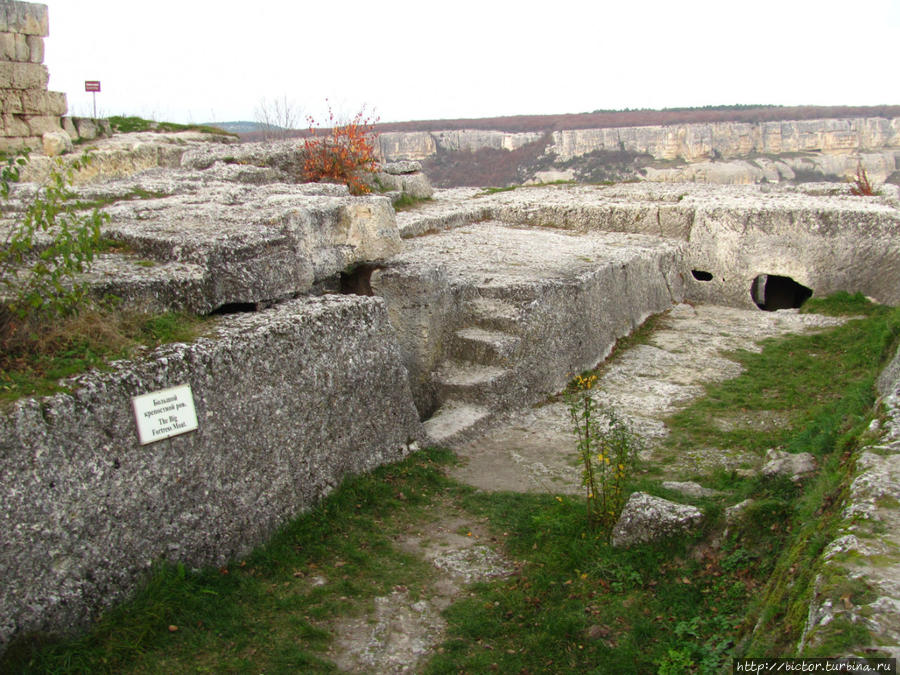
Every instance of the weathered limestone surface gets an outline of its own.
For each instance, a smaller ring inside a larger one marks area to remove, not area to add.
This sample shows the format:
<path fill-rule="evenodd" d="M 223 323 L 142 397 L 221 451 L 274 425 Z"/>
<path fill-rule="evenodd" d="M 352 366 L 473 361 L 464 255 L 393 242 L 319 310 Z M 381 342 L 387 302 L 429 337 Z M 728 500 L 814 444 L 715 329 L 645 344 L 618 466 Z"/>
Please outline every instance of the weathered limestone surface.
<path fill-rule="evenodd" d="M 420 412 L 427 416 L 439 406 L 454 402 L 489 410 L 533 402 L 562 386 L 570 374 L 591 367 L 604 358 L 617 338 L 628 334 L 650 314 L 660 312 L 682 299 L 683 289 L 680 272 L 681 242 L 640 235 L 592 232 L 578 235 L 557 230 L 523 227 L 488 221 L 408 241 L 407 248 L 371 275 L 372 291 L 384 298 L 399 340 Z"/>
<path fill-rule="evenodd" d="M 696 507 L 677 503 L 642 492 L 632 493 L 612 531 L 611 543 L 617 547 L 623 547 L 652 542 L 683 533 L 698 524 L 702 519 L 702 512 Z"/>
<path fill-rule="evenodd" d="M 868 178 L 875 184 L 882 183 L 900 167 L 900 150 L 887 150 L 880 152 L 868 152 L 829 155 L 814 153 L 798 156 L 785 155 L 720 161 L 698 161 L 682 166 L 667 168 L 646 167 L 643 171 L 647 180 L 659 182 L 699 182 L 719 184 L 736 184 L 775 183 L 797 180 L 798 176 L 816 176 L 820 179 L 849 179 L 855 176 L 860 166 L 865 170 Z"/>
<path fill-rule="evenodd" d="M 850 196 L 847 186 L 828 184 L 801 186 L 708 186 L 700 184 L 642 184 L 607 186 L 562 186 L 532 187 L 480 196 L 470 190 L 437 191 L 434 201 L 397 219 L 404 237 L 489 217 L 506 222 L 558 228 L 579 232 L 592 231 L 641 233 L 686 241 L 684 274 L 686 299 L 753 308 L 751 288 L 758 274 L 788 276 L 822 296 L 841 290 L 864 293 L 888 304 L 900 304 L 900 212 L 896 192 L 885 189 L 885 196 L 866 198 Z M 698 281 L 689 274 L 692 269 L 711 273 L 710 281 Z"/>
<path fill-rule="evenodd" d="M 900 149 L 900 118 L 849 118 L 748 123 L 732 122 L 566 130 L 554 131 L 547 152 L 564 161 L 596 151 L 624 151 L 651 155 L 654 159 L 667 160 L 680 159 L 693 162 L 718 156 L 732 158 L 754 154 L 769 155 L 804 152 L 842 153 L 874 151 L 884 149 Z M 477 150 L 483 148 L 512 150 L 541 139 L 544 135 L 539 132 L 520 133 L 474 130 L 426 132 L 391 132 L 380 135 L 381 150 L 386 160 L 426 159 L 440 150 Z"/>
<path fill-rule="evenodd" d="M 864 625 L 872 635 L 872 643 L 855 645 L 854 653 L 870 655 L 874 649 L 892 658 L 900 658 L 900 350 L 878 382 L 882 415 L 870 428 L 869 442 L 857 455 L 855 468 L 837 538 L 826 547 L 820 561 L 803 636 L 798 647 L 799 652 L 826 643 L 831 636 L 844 634 L 843 621 Z"/>
<path fill-rule="evenodd" d="M 423 160 L 441 151 L 455 152 L 460 151 L 474 151 L 484 148 L 512 151 L 544 137 L 544 132 L 509 133 L 500 131 L 480 130 L 448 130 L 432 132 L 389 132 L 380 134 L 378 138 L 380 153 L 386 161 L 405 160 Z"/>
<path fill-rule="evenodd" d="M 80 376 L 74 393 L 21 401 L 0 412 L 0 531 L 4 542 L 0 552 L 0 646 L 16 633 L 39 629 L 67 630 L 81 625 L 134 588 L 157 560 L 180 561 L 190 566 L 219 565 L 261 543 L 274 529 L 333 489 L 345 477 L 403 457 L 422 433 L 395 338 L 381 299 L 333 296 L 292 301 L 263 312 L 222 317 L 205 339 L 162 347 L 138 361 L 117 363 L 113 371 Z M 199 430 L 144 446 L 138 444 L 130 397 L 186 383 L 193 389 Z"/>
<path fill-rule="evenodd" d="M 376 262 L 399 252 L 401 244 L 389 198 L 380 196 L 351 197 L 344 186 L 330 185 L 272 183 L 273 171 L 259 167 L 217 163 L 205 171 L 149 171 L 138 177 L 89 185 L 80 188 L 79 197 L 86 200 L 120 200 L 104 209 L 112 218 L 103 228 L 105 236 L 128 245 L 133 253 L 101 256 L 88 278 L 96 295 L 115 294 L 132 305 L 150 310 L 182 309 L 203 313 L 234 303 L 263 303 L 307 293 L 314 285 L 360 262 Z M 32 194 L 34 187 L 20 186 L 14 196 Z"/>
<path fill-rule="evenodd" d="M 864 151 L 885 148 L 900 148 L 900 118 L 855 118 L 745 123 L 736 122 L 557 131 L 553 133 L 553 143 L 550 150 L 564 160 L 597 150 L 620 150 L 649 154 L 656 159 L 695 161 L 711 157 L 716 153 L 726 158 L 744 156 L 752 153 L 769 154 L 816 151 L 831 152 Z"/>
<path fill-rule="evenodd" d="M 579 173 L 571 168 L 571 161 L 596 153 L 627 154 L 654 159 L 657 164 L 643 168 L 631 175 L 652 181 L 733 184 L 791 181 L 798 172 L 817 173 L 835 180 L 855 176 L 858 162 L 862 162 L 871 179 L 881 182 L 900 168 L 900 118 L 872 118 L 794 120 L 754 123 L 727 122 L 553 131 L 537 168 L 528 167 L 531 172 L 525 183 L 575 178 Z M 511 150 L 542 140 L 545 136 L 539 132 L 519 133 L 473 130 L 423 132 L 394 132 L 381 135 L 380 148 L 386 160 L 403 159 L 424 160 L 440 152 L 473 151 L 484 148 Z M 681 166 L 664 166 L 666 162 L 681 162 Z"/>

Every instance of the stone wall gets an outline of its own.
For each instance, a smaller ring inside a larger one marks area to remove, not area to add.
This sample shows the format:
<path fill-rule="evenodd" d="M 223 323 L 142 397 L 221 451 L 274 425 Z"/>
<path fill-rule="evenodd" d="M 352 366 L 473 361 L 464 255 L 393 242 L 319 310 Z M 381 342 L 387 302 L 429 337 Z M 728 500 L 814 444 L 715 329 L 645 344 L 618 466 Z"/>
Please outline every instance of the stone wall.
<path fill-rule="evenodd" d="M 423 434 L 383 302 L 377 298 L 330 296 L 288 302 L 268 311 L 223 317 L 210 338 L 162 347 L 141 361 L 119 362 L 113 371 L 81 376 L 74 393 L 22 400 L 0 412 L 0 579 L 0 651 L 9 637 L 32 630 L 71 630 L 135 589 L 154 561 L 169 560 L 192 566 L 218 564 L 247 553 L 280 526 L 337 486 L 344 477 L 402 458 Z M 138 441 L 130 397 L 186 383 L 192 387 L 199 429 L 142 447 Z"/>
<path fill-rule="evenodd" d="M 0 153 L 24 148 L 39 149 L 43 147 L 42 137 L 47 132 L 62 132 L 60 117 L 67 112 L 66 94 L 47 90 L 49 75 L 47 67 L 43 65 L 44 55 L 43 39 L 49 32 L 47 5 L 3 0 L 0 4 L 0 111 Z"/>

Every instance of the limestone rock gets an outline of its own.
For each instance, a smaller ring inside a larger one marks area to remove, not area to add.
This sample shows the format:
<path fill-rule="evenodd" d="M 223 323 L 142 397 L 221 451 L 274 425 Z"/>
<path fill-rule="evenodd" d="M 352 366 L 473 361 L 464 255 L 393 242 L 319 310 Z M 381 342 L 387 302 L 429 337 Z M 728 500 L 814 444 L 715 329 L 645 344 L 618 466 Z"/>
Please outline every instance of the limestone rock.
<path fill-rule="evenodd" d="M 46 37 L 49 32 L 48 12 L 46 5 L 27 2 L 6 1 L 0 4 L 0 30 L 27 35 L 33 35 Z"/>
<path fill-rule="evenodd" d="M 794 481 L 798 481 L 807 475 L 816 471 L 817 465 L 814 457 L 809 453 L 790 453 L 769 448 L 766 453 L 766 462 L 761 471 L 763 475 L 768 476 L 780 475 L 789 477 Z"/>
<path fill-rule="evenodd" d="M 71 382 L 72 393 L 19 401 L 0 412 L 0 471 L 4 477 L 0 557 L 0 646 L 16 631 L 73 629 L 132 592 L 157 559 L 177 560 L 187 566 L 222 565 L 266 540 L 280 526 L 333 490 L 344 478 L 402 458 L 423 434 L 383 302 L 377 298 L 329 296 L 291 301 L 265 311 L 222 317 L 206 336 L 190 344 L 168 344 L 134 361 L 117 362 L 109 371 L 88 373 Z M 199 423 L 198 430 L 145 446 L 139 445 L 130 397 L 190 383 Z"/>
<path fill-rule="evenodd" d="M 29 63 L 8 62 L 0 61 L 0 89 L 41 89 L 46 90 L 49 79 L 48 69 L 44 65 Z"/>
<path fill-rule="evenodd" d="M 725 509 L 725 518 L 728 525 L 734 524 L 737 520 L 741 518 L 743 514 L 747 509 L 753 503 L 753 499 L 746 499 L 741 502 Z"/>
<path fill-rule="evenodd" d="M 434 191 L 427 177 L 421 172 L 395 174 L 384 172 L 375 174 L 374 180 L 381 188 L 418 198 L 429 198 L 433 195 Z"/>
<path fill-rule="evenodd" d="M 42 138 L 42 142 L 44 153 L 49 157 L 53 157 L 71 152 L 74 147 L 70 136 L 64 131 L 50 131 L 43 134 Z"/>
<path fill-rule="evenodd" d="M 656 541 L 689 531 L 701 521 L 702 513 L 695 507 L 676 503 L 641 492 L 636 492 L 631 495 L 623 510 L 621 515 L 612 532 L 612 544 L 617 547 L 624 547 Z"/>
<path fill-rule="evenodd" d="M 397 176 L 405 174 L 411 174 L 423 171 L 422 170 L 422 166 L 420 162 L 406 160 L 408 161 L 403 161 L 387 162 L 381 165 L 381 170 L 385 173 Z"/>

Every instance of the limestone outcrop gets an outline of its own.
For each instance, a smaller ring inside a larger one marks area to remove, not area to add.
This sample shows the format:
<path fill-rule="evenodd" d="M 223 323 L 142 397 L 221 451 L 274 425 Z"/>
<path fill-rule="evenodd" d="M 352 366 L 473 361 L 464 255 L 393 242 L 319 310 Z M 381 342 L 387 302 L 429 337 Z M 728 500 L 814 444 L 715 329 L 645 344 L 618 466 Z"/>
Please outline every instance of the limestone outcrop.
<path fill-rule="evenodd" d="M 652 236 L 598 232 L 576 236 L 557 230 L 486 221 L 418 239 L 371 274 L 372 292 L 384 298 L 399 340 L 415 398 L 434 442 L 445 442 L 459 431 L 503 409 L 536 402 L 564 386 L 569 374 L 592 367 L 609 353 L 618 338 L 628 334 L 649 316 L 679 302 L 684 294 L 680 273 L 681 243 Z"/>
<path fill-rule="evenodd" d="M 644 180 L 674 182 L 708 182 L 720 184 L 744 184 L 764 182 L 807 181 L 813 179 L 844 180 L 854 175 L 860 162 L 874 181 L 883 182 L 900 168 L 900 118 L 875 117 L 746 123 L 729 122 L 584 129 L 554 130 L 552 134 L 471 130 L 384 133 L 379 144 L 385 160 L 405 159 L 426 160 L 441 153 L 470 152 L 485 149 L 512 151 L 533 144 L 538 156 L 519 168 L 519 183 L 564 180 L 587 182 L 630 177 Z"/>
<path fill-rule="evenodd" d="M 654 159 L 665 160 L 681 159 L 690 162 L 714 157 L 733 158 L 754 154 L 769 155 L 804 152 L 851 153 L 900 148 L 900 118 L 856 118 L 748 123 L 737 122 L 555 131 L 550 149 L 562 161 L 599 150 L 615 151 L 620 150 L 651 155 Z"/>
<path fill-rule="evenodd" d="M 193 343 L 166 345 L 136 361 L 117 362 L 109 372 L 86 374 L 72 383 L 73 393 L 20 401 L 0 411 L 0 531 L 4 532 L 0 556 L 0 649 L 12 635 L 35 630 L 72 630 L 136 588 L 157 560 L 179 561 L 189 566 L 221 565 L 260 544 L 279 526 L 335 488 L 343 478 L 404 457 L 423 436 L 393 332 L 382 300 L 374 298 L 332 296 L 289 301 L 267 311 L 221 317 L 207 336 Z M 197 430 L 140 446 L 131 397 L 190 384 L 198 422 Z"/>
<path fill-rule="evenodd" d="M 380 134 L 378 138 L 380 154 L 387 161 L 410 160 L 424 160 L 440 151 L 451 152 L 470 152 L 485 148 L 510 151 L 538 141 L 545 135 L 541 132 L 507 133 L 502 131 L 464 130 L 448 130 L 432 132 L 388 132 Z"/>
<path fill-rule="evenodd" d="M 847 187 L 821 183 L 802 186 L 707 186 L 700 184 L 642 184 L 607 186 L 560 186 L 532 187 L 478 196 L 471 190 L 439 192 L 435 201 L 413 212 L 397 214 L 401 234 L 408 236 L 485 218 L 576 232 L 622 232 L 659 236 L 685 242 L 683 273 L 686 299 L 749 308 L 763 306 L 773 310 L 777 298 L 777 278 L 790 279 L 819 296 L 839 291 L 861 292 L 887 304 L 900 304 L 900 204 L 896 192 L 885 189 L 884 197 L 852 197 Z M 758 296 L 753 294 L 762 277 L 774 279 Z"/>
<path fill-rule="evenodd" d="M 67 111 L 66 95 L 62 93 L 48 91 L 49 72 L 44 64 L 44 39 L 49 33 L 47 5 L 6 0 L 0 3 L 0 153 L 27 148 L 34 150 L 43 149 L 43 134 L 62 132 L 60 119 Z M 49 149 L 56 150 L 59 146 L 51 144 Z"/>
<path fill-rule="evenodd" d="M 127 246 L 128 253 L 101 255 L 88 278 L 94 293 L 101 297 L 112 293 L 133 306 L 151 311 L 178 309 L 206 314 L 225 305 L 265 303 L 306 293 L 314 286 L 359 263 L 380 261 L 400 251 L 400 240 L 389 198 L 380 196 L 352 197 L 344 186 L 307 184 L 263 183 L 271 178 L 270 172 L 256 167 L 218 164 L 205 171 L 151 171 L 137 178 L 85 186 L 80 192 L 82 199 L 114 202 L 104 209 L 111 219 L 103 228 L 103 235 Z"/>
<path fill-rule="evenodd" d="M 613 546 L 626 548 L 633 545 L 652 542 L 688 532 L 702 520 L 702 512 L 696 507 L 677 503 L 642 492 L 636 492 L 631 494 L 612 532 L 611 542 Z"/>

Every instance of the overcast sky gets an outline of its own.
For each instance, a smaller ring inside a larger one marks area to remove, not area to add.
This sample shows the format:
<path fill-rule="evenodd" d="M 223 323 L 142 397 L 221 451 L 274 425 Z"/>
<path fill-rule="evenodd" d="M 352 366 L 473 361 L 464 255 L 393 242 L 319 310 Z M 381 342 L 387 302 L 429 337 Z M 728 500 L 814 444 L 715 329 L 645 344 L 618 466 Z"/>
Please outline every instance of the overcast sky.
<path fill-rule="evenodd" d="M 365 104 L 385 121 L 585 112 L 600 109 L 681 107 L 725 104 L 838 105 L 899 104 L 900 0 L 620 0 L 609 2 L 455 0 L 447 3 L 380 0 L 361 2 L 155 0 L 138 4 L 116 0 L 48 0 L 50 26 L 45 62 L 50 70 L 50 89 L 67 93 L 70 115 L 91 115 L 91 95 L 83 92 L 86 78 L 103 82 L 96 100 L 100 116 L 127 114 L 178 122 L 253 120 L 261 100 L 287 99 L 303 112 L 321 116 L 327 96 L 341 114 L 350 115 Z"/>

